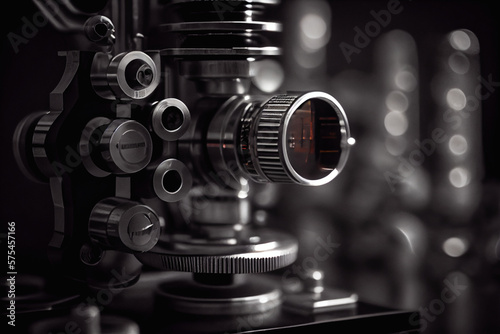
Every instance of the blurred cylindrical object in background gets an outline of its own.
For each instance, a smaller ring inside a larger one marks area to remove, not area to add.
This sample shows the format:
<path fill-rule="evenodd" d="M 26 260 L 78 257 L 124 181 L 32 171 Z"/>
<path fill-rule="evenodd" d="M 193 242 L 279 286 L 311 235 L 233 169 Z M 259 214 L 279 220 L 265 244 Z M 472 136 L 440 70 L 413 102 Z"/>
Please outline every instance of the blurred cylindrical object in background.
<path fill-rule="evenodd" d="M 324 86 L 327 78 L 326 74 L 328 58 L 327 55 L 327 46 L 330 40 L 331 34 L 331 11 L 328 2 L 323 0 L 299 1 L 292 1 L 288 0 L 286 3 L 286 22 L 284 22 L 284 30 L 288 33 L 285 37 L 284 44 L 284 64 L 287 69 L 287 76 L 284 88 L 293 90 L 312 89 L 319 89 Z M 293 83 L 293 87 L 288 84 Z"/>
<path fill-rule="evenodd" d="M 433 146 L 429 144 L 430 140 L 421 136 L 420 126 L 421 122 L 419 72 L 419 62 L 416 42 L 408 32 L 401 30 L 393 30 L 384 34 L 376 42 L 375 55 L 376 72 L 381 102 L 381 115 L 383 119 L 378 122 L 383 125 L 385 147 L 390 156 L 391 166 L 388 170 L 384 171 L 384 177 L 391 192 L 399 197 L 403 206 L 411 210 L 421 210 L 427 205 L 429 193 L 429 178 L 425 168 L 429 155 L 432 154 Z"/>
<path fill-rule="evenodd" d="M 474 33 L 468 30 L 462 29 L 453 31 L 443 37 L 437 56 L 438 62 L 438 68 L 431 87 L 436 108 L 434 121 L 429 123 L 427 130 L 436 147 L 436 153 L 433 157 L 432 176 L 434 188 L 433 194 L 432 209 L 448 223 L 456 226 L 468 224 L 479 203 L 481 191 L 481 183 L 483 174 L 481 133 L 481 122 L 482 118 L 481 107 L 482 102 L 491 93 L 488 89 L 487 83 L 480 74 L 479 57 L 479 42 Z"/>

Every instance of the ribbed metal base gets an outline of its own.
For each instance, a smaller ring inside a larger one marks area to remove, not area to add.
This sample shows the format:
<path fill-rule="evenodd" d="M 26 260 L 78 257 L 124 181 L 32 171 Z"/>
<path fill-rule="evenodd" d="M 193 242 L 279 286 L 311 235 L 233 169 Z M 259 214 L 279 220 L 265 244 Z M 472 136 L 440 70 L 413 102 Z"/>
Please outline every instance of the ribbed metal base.
<path fill-rule="evenodd" d="M 289 235 L 272 231 L 259 231 L 246 239 L 240 241 L 236 244 L 227 244 L 210 242 L 193 238 L 186 235 L 175 236 L 168 242 L 161 242 L 149 252 L 135 255 L 143 263 L 156 268 L 165 270 L 182 271 L 197 273 L 228 274 L 234 274 L 267 272 L 282 268 L 293 263 L 296 259 L 298 248 L 296 240 Z"/>

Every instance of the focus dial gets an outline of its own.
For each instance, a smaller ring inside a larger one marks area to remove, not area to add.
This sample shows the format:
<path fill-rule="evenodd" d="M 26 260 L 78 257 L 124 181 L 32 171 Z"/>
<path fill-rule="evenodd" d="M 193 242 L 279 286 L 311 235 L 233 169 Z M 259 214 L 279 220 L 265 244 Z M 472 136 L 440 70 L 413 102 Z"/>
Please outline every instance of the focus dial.
<path fill-rule="evenodd" d="M 296 183 L 306 185 L 321 185 L 329 182 L 339 173 L 345 164 L 350 146 L 348 142 L 350 135 L 346 116 L 340 104 L 328 94 L 319 92 L 311 92 L 303 95 L 278 95 L 271 98 L 259 108 L 254 108 L 249 116 L 243 118 L 243 122 L 251 123 L 246 125 L 248 132 L 242 130 L 241 150 L 244 163 L 250 175 L 256 174 L 270 182 L 285 183 Z"/>

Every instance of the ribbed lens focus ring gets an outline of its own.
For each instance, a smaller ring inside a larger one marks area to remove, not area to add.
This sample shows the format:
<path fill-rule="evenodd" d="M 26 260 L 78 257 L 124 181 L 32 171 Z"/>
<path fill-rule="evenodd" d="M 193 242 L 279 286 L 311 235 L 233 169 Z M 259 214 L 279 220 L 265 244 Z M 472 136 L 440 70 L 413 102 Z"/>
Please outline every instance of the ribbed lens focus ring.
<path fill-rule="evenodd" d="M 260 107 L 251 109 L 248 114 L 242 117 L 240 136 L 240 148 L 242 164 L 251 177 L 259 181 L 265 181 L 279 183 L 296 183 L 306 185 L 321 185 L 329 182 L 341 171 L 345 164 L 350 146 L 348 142 L 350 135 L 347 119 L 341 106 L 331 95 L 320 92 L 311 92 L 301 95 L 278 95 L 271 98 Z"/>

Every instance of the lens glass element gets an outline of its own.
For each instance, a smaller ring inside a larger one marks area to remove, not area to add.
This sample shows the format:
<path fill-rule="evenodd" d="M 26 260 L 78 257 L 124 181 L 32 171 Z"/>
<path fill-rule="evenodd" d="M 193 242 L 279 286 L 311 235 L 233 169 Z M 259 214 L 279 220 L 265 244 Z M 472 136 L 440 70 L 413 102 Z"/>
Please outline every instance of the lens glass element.
<path fill-rule="evenodd" d="M 320 99 L 310 99 L 302 104 L 293 114 L 289 120 L 285 135 L 288 141 L 286 147 L 289 163 L 296 173 L 309 180 L 317 180 L 325 177 L 338 165 L 341 154 L 341 128 L 337 114 L 329 103 Z"/>

